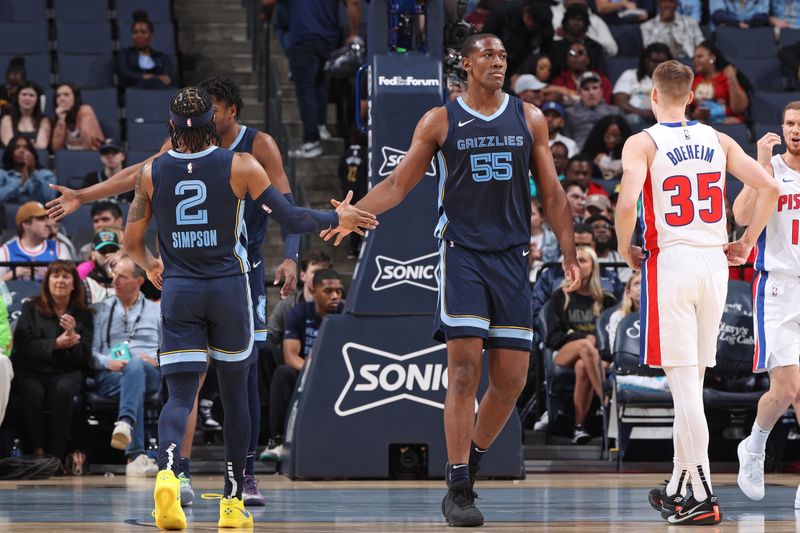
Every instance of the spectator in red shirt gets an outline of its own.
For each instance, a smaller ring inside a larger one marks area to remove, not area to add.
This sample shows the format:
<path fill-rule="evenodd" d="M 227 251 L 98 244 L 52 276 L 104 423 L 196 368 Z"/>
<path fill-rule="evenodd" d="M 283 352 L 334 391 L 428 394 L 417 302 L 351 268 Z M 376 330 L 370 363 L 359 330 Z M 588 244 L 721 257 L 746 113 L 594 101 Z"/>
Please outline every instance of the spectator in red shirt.
<path fill-rule="evenodd" d="M 695 75 L 692 87 L 694 94 L 694 101 L 690 106 L 692 118 L 705 123 L 744 123 L 744 114 L 748 107 L 749 101 L 747 90 L 749 83 L 721 54 L 711 42 L 705 41 L 696 48 L 693 59 L 695 70 Z"/>
<path fill-rule="evenodd" d="M 553 81 L 551 85 L 564 87 L 570 91 L 569 94 L 577 94 L 579 82 L 578 81 L 583 74 L 589 71 L 590 60 L 589 53 L 585 45 L 579 42 L 573 42 L 569 46 L 564 59 L 566 67 Z M 610 104 L 612 97 L 612 85 L 609 79 L 601 73 L 595 72 L 600 79 L 602 89 L 603 97 L 606 104 Z"/>

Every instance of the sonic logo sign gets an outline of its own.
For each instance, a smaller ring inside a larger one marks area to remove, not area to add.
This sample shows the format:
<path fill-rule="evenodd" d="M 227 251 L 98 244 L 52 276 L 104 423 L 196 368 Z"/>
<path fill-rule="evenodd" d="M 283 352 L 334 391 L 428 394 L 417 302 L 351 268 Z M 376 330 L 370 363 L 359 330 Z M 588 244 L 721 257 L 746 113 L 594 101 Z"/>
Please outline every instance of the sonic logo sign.
<path fill-rule="evenodd" d="M 383 158 L 383 161 L 377 175 L 383 177 L 388 176 L 395 169 L 406 154 L 406 151 L 401 150 L 387 146 L 383 146 L 381 150 Z M 425 175 L 428 176 L 436 176 L 436 170 L 432 159 L 430 166 Z"/>
<path fill-rule="evenodd" d="M 439 271 L 438 262 L 439 256 L 438 252 L 429 254 L 404 261 L 381 255 L 376 256 L 377 274 L 371 286 L 373 291 L 379 291 L 406 284 L 437 292 L 439 288 Z"/>

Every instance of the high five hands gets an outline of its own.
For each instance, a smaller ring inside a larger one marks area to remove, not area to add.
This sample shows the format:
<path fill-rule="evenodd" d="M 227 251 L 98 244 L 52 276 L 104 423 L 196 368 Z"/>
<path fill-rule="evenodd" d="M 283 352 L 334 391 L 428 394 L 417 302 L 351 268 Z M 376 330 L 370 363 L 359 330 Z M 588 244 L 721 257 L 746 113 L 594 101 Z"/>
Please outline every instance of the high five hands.
<path fill-rule="evenodd" d="M 335 236 L 334 246 L 338 246 L 344 238 L 352 232 L 362 236 L 365 234 L 362 228 L 368 230 L 375 229 L 379 224 L 375 215 L 369 213 L 357 208 L 350 203 L 354 193 L 349 190 L 344 200 L 340 202 L 334 199 L 330 200 L 337 213 L 339 218 L 339 226 L 325 230 L 320 233 L 320 237 L 327 241 Z"/>

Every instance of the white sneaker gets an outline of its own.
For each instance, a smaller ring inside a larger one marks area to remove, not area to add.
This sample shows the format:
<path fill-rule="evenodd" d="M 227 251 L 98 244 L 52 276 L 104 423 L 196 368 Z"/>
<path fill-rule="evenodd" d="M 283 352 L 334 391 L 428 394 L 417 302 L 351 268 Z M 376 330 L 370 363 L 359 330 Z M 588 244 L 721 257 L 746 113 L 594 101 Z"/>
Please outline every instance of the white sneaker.
<path fill-rule="evenodd" d="M 549 416 L 548 411 L 545 411 L 540 418 L 534 425 L 534 431 L 538 431 L 543 430 L 548 426 L 549 422 Z"/>
<path fill-rule="evenodd" d="M 799 485 L 796 494 L 795 503 L 794 505 L 795 509 L 800 509 L 800 487 Z"/>
<path fill-rule="evenodd" d="M 282 444 L 278 444 L 271 447 L 268 446 L 260 455 L 259 460 L 267 462 L 273 462 L 280 463 L 282 458 L 283 452 L 283 448 Z"/>
<path fill-rule="evenodd" d="M 323 124 L 318 126 L 318 130 L 320 137 L 321 140 L 329 140 L 333 137 L 332 135 L 327 128 L 326 125 Z"/>
<path fill-rule="evenodd" d="M 323 149 L 320 141 L 312 141 L 303 143 L 298 149 L 292 151 L 290 155 L 295 158 L 313 158 L 322 155 Z"/>
<path fill-rule="evenodd" d="M 132 426 L 126 422 L 121 420 L 116 422 L 112 434 L 111 447 L 117 449 L 124 450 L 131 443 L 131 438 Z"/>
<path fill-rule="evenodd" d="M 145 454 L 141 454 L 126 465 L 126 477 L 155 477 L 158 472 L 158 466 L 152 459 L 148 458 Z"/>
<path fill-rule="evenodd" d="M 746 496 L 753 500 L 759 500 L 763 499 L 765 494 L 764 483 L 764 467 L 765 453 L 753 453 L 748 451 L 747 446 L 750 436 L 739 443 L 737 450 L 739 461 L 739 471 L 737 481 L 739 487 Z"/>

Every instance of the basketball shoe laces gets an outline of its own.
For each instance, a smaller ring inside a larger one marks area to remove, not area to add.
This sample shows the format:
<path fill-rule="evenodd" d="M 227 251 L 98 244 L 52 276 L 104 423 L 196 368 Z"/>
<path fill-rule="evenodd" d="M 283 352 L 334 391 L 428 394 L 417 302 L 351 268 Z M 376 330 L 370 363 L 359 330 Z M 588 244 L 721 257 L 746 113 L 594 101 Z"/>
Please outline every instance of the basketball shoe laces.
<path fill-rule="evenodd" d="M 458 507 L 463 509 L 468 508 L 475 508 L 475 499 L 479 499 L 477 493 L 471 488 L 466 488 L 459 491 L 454 492 L 453 499 L 454 502 Z"/>
<path fill-rule="evenodd" d="M 246 475 L 244 478 L 243 493 L 253 494 L 257 492 L 257 481 L 255 476 Z"/>
<path fill-rule="evenodd" d="M 748 462 L 748 468 L 745 469 L 745 475 L 749 481 L 756 482 L 763 482 L 764 474 L 764 461 L 762 455 L 758 460 L 752 458 L 746 462 Z M 755 453 L 750 455 L 756 455 Z M 751 452 L 746 452 L 749 454 Z"/>

